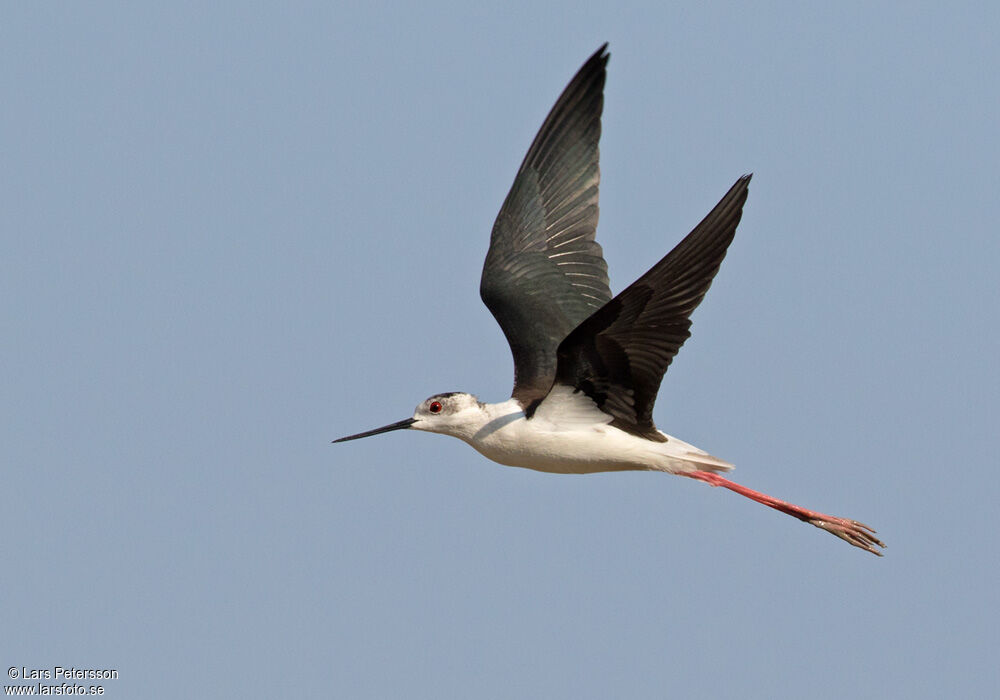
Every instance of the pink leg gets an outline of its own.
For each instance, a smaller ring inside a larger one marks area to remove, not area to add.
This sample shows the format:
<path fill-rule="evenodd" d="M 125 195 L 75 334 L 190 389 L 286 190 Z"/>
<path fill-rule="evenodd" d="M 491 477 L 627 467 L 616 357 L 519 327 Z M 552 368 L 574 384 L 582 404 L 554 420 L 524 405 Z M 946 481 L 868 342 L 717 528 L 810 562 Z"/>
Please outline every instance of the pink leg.
<path fill-rule="evenodd" d="M 882 557 L 882 555 L 874 546 L 885 547 L 883 543 L 874 536 L 875 530 L 857 521 L 831 516 L 808 510 L 799 506 L 780 500 L 738 484 L 712 472 L 695 471 L 682 474 L 688 477 L 703 481 L 714 487 L 721 486 L 744 496 L 827 531 L 855 546 Z"/>

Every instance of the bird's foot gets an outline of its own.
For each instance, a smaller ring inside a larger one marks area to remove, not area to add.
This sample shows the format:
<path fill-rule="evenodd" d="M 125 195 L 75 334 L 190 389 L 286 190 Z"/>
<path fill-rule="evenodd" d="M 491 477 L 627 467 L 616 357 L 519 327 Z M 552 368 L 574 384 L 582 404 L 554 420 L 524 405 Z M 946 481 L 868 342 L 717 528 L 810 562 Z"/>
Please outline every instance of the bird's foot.
<path fill-rule="evenodd" d="M 831 516 L 822 515 L 818 517 L 810 518 L 806 521 L 836 536 L 853 545 L 878 556 L 883 555 L 876 547 L 885 548 L 885 544 L 875 536 L 875 531 L 870 527 L 858 521 Z"/>

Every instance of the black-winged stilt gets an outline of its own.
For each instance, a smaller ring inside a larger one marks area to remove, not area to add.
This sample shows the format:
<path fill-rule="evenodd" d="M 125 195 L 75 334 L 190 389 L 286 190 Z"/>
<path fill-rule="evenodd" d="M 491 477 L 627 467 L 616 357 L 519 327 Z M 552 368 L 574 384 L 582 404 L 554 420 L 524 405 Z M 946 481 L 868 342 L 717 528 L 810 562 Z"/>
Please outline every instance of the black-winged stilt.
<path fill-rule="evenodd" d="M 741 176 L 704 220 L 665 257 L 621 293 L 612 298 L 602 249 L 595 239 L 598 218 L 599 142 L 607 57 L 605 44 L 586 62 L 564 90 L 533 141 L 494 224 L 481 281 L 480 295 L 502 328 L 514 357 L 515 377 L 512 399 L 487 405 L 468 393 L 440 393 L 423 401 L 409 419 L 333 441 L 341 442 L 406 428 L 447 434 L 464 440 L 488 458 L 501 464 L 557 473 L 587 473 L 627 470 L 652 470 L 668 472 L 723 487 L 823 529 L 878 556 L 883 545 L 871 528 L 858 522 L 807 510 L 732 482 L 718 474 L 732 469 L 732 465 L 655 428 L 651 414 L 663 375 L 690 333 L 690 316 L 705 295 L 725 255 L 740 220 L 751 176 Z"/>

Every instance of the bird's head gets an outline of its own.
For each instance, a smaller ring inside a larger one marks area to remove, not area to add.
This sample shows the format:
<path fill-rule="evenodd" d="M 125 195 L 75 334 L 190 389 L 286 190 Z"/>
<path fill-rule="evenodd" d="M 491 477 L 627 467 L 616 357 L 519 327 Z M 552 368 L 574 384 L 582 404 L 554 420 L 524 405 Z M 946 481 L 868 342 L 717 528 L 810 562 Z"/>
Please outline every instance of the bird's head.
<path fill-rule="evenodd" d="M 402 429 L 413 429 L 446 434 L 462 438 L 470 436 L 482 425 L 483 405 L 474 395 L 456 392 L 432 395 L 417 406 L 412 417 L 375 429 L 337 439 L 332 442 L 342 442 Z"/>

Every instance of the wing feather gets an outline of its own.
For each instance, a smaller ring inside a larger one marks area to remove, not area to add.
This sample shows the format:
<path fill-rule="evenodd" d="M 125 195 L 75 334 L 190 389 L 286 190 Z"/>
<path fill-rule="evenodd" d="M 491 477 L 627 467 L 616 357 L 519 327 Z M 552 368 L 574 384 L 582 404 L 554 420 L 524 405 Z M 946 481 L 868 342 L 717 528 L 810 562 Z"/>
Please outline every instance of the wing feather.
<path fill-rule="evenodd" d="M 652 411 L 662 378 L 680 348 L 690 335 L 690 315 L 703 299 L 724 258 L 741 217 L 751 175 L 740 178 L 703 221 L 654 267 L 574 329 L 559 346 L 556 382 L 585 392 L 601 409 L 614 418 L 613 425 L 638 435 L 657 440 L 664 439 L 653 423 Z"/>
<path fill-rule="evenodd" d="M 531 145 L 494 224 L 481 282 L 481 297 L 499 323 L 511 347 L 515 368 L 513 396 L 526 406 L 547 394 L 556 374 L 558 345 L 576 326 L 611 299 L 606 266 L 601 247 L 595 241 L 598 212 L 600 122 L 608 57 L 605 44 L 583 65 L 557 100 Z"/>

